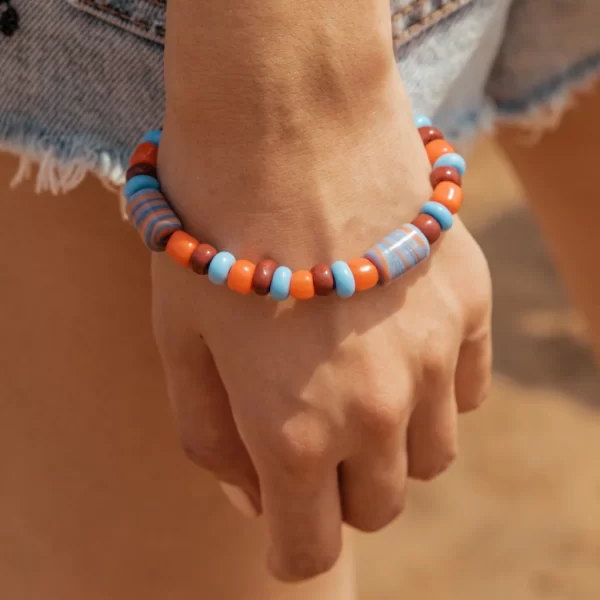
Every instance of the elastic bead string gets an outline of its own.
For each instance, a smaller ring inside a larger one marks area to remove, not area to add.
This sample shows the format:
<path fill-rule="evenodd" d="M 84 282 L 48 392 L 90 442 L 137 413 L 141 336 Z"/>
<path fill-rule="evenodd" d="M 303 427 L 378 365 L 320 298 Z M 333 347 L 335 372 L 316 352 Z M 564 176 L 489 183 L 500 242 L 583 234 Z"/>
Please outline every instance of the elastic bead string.
<path fill-rule="evenodd" d="M 349 298 L 355 294 L 395 280 L 428 258 L 433 244 L 452 227 L 454 219 L 463 202 L 462 178 L 466 169 L 466 162 L 427 117 L 418 114 L 414 119 L 432 168 L 430 182 L 434 192 L 411 223 L 403 225 L 378 242 L 361 257 L 347 261 L 337 261 L 331 265 L 319 264 L 308 270 L 294 271 L 267 258 L 255 264 L 246 260 L 238 260 L 229 252 L 219 251 L 210 244 L 202 243 L 184 231 L 182 223 L 161 191 L 156 168 L 162 130 L 153 130 L 145 134 L 132 156 L 123 191 L 127 204 L 127 214 L 147 247 L 154 252 L 166 252 L 171 259 L 178 264 L 208 278 L 214 285 L 226 285 L 234 292 L 245 295 L 253 292 L 261 296 L 270 295 L 275 301 L 283 301 L 291 297 L 298 300 L 334 294 L 341 298 Z"/>

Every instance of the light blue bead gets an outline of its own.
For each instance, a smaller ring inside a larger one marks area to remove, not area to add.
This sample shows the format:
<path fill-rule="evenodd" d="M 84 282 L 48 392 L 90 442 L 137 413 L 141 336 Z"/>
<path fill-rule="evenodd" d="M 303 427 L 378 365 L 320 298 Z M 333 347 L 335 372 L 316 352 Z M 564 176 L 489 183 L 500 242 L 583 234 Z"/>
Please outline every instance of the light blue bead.
<path fill-rule="evenodd" d="M 437 202 L 429 201 L 422 206 L 421 213 L 434 217 L 439 224 L 442 231 L 447 231 L 453 226 L 453 215 L 445 206 Z"/>
<path fill-rule="evenodd" d="M 125 185 L 123 190 L 123 194 L 128 201 L 134 194 L 143 190 L 160 189 L 160 184 L 156 178 L 148 175 L 137 175 L 129 180 Z"/>
<path fill-rule="evenodd" d="M 141 142 L 150 142 L 157 146 L 160 144 L 161 136 L 162 132 L 157 129 L 150 131 L 143 136 Z"/>
<path fill-rule="evenodd" d="M 415 115 L 414 117 L 414 121 L 415 125 L 417 128 L 426 127 L 430 127 L 434 124 L 433 123 L 429 118 L 423 115 Z"/>
<path fill-rule="evenodd" d="M 444 155 L 437 160 L 433 166 L 435 168 L 442 166 L 447 166 L 456 168 L 463 177 L 466 170 L 466 162 L 464 158 L 460 155 L 455 153 L 449 153 Z"/>
<path fill-rule="evenodd" d="M 272 298 L 277 301 L 284 301 L 289 297 L 290 287 L 292 276 L 292 271 L 288 267 L 280 266 L 274 272 L 270 288 L 270 293 Z"/>
<path fill-rule="evenodd" d="M 226 283 L 230 271 L 233 265 L 236 261 L 235 257 L 230 252 L 218 252 L 209 264 L 208 274 L 208 278 L 213 284 L 222 285 Z"/>
<path fill-rule="evenodd" d="M 355 293 L 356 285 L 354 277 L 348 264 L 343 261 L 336 261 L 331 267 L 331 271 L 334 279 L 336 292 L 339 297 L 344 298 L 349 298 Z"/>

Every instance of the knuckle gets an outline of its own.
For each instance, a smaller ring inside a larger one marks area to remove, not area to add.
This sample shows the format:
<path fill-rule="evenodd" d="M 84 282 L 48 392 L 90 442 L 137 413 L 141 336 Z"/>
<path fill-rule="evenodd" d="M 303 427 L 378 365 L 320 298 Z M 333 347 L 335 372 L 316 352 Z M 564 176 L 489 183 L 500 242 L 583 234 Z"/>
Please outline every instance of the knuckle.
<path fill-rule="evenodd" d="M 385 436 L 397 434 L 398 431 L 407 420 L 407 410 L 403 407 L 399 401 L 371 397 L 362 400 L 359 405 L 359 412 L 361 424 L 363 429 L 375 435 L 381 435 Z"/>
<path fill-rule="evenodd" d="M 288 472 L 309 473 L 323 467 L 323 459 L 329 454 L 330 436 L 326 428 L 314 418 L 302 419 L 298 418 L 287 422 L 282 428 L 275 445 L 278 461 Z"/>

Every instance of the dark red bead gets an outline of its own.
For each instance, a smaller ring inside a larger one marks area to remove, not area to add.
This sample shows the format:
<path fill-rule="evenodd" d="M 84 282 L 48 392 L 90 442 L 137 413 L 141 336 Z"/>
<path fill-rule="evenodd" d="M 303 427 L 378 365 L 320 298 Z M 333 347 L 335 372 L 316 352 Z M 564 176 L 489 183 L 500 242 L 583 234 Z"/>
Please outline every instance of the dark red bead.
<path fill-rule="evenodd" d="M 271 284 L 274 273 L 278 266 L 277 262 L 267 259 L 259 262 L 256 266 L 252 282 L 252 286 L 255 293 L 261 296 L 265 296 L 269 294 Z"/>
<path fill-rule="evenodd" d="M 313 277 L 314 286 L 316 295 L 321 296 L 326 296 L 332 293 L 335 285 L 333 275 L 329 266 L 322 264 L 314 266 L 311 270 Z"/>
<path fill-rule="evenodd" d="M 148 175 L 152 177 L 157 178 L 157 172 L 156 168 L 152 165 L 145 163 L 138 163 L 128 168 L 126 175 L 126 180 L 129 181 L 133 177 L 140 175 Z"/>
<path fill-rule="evenodd" d="M 190 257 L 190 268 L 196 273 L 200 275 L 206 275 L 211 261 L 217 253 L 217 250 L 213 247 L 207 244 L 199 244 Z"/>
<path fill-rule="evenodd" d="M 425 236 L 431 244 L 435 243 L 439 238 L 441 234 L 441 229 L 439 224 L 436 219 L 426 214 L 422 213 L 413 219 L 412 224 L 418 228 Z"/>
<path fill-rule="evenodd" d="M 430 177 L 431 186 L 435 189 L 441 182 L 448 181 L 460 186 L 462 185 L 462 179 L 460 173 L 456 168 L 448 166 L 441 166 L 432 170 Z"/>
<path fill-rule="evenodd" d="M 442 139 L 444 138 L 443 133 L 438 129 L 434 127 L 430 126 L 425 126 L 427 127 L 422 127 L 418 130 L 424 145 L 426 145 L 432 141 Z"/>

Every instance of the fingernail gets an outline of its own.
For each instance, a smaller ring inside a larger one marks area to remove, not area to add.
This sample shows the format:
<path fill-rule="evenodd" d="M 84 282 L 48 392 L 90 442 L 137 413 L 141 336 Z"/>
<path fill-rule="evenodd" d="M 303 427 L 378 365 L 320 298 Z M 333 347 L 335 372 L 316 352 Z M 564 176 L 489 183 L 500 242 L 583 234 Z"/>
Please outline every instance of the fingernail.
<path fill-rule="evenodd" d="M 248 518 L 255 518 L 258 516 L 258 512 L 247 494 L 239 487 L 223 482 L 219 482 L 220 487 L 232 505 L 244 516 Z"/>

